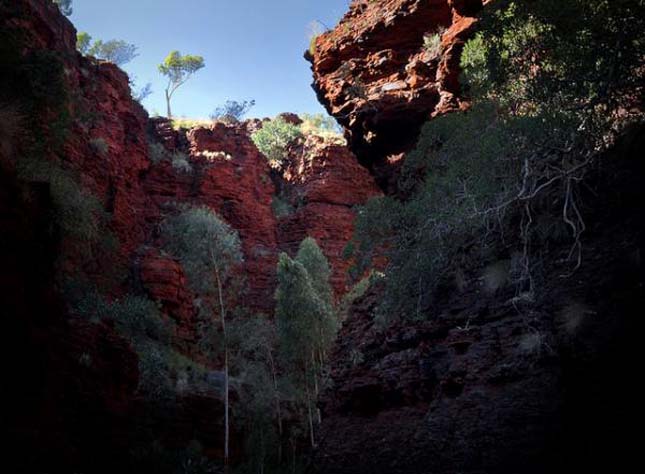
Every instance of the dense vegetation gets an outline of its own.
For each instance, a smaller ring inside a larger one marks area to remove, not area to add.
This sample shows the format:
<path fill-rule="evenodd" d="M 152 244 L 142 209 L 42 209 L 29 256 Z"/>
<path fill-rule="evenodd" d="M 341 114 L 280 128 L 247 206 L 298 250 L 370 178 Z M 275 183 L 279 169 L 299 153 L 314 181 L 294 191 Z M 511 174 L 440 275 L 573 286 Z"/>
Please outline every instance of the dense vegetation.
<path fill-rule="evenodd" d="M 505 259 L 502 281 L 510 283 L 525 300 L 538 297 L 541 256 L 553 244 L 569 247 L 561 273 L 572 274 L 582 262 L 586 225 L 580 191 L 590 170 L 598 165 L 603 152 L 629 124 L 643 119 L 642 111 L 633 105 L 636 98 L 642 97 L 645 42 L 642 1 L 573 0 L 545 2 L 516 1 L 497 2 L 486 9 L 477 35 L 466 44 L 462 57 L 463 83 L 474 104 L 469 111 L 434 119 L 423 127 L 416 150 L 407 157 L 399 181 L 399 196 L 374 199 L 360 211 L 353 248 L 358 256 L 358 273 L 369 267 L 372 258 L 382 252 L 387 255 L 386 294 L 380 309 L 380 319 L 385 322 L 400 318 L 427 319 L 440 283 L 458 284 L 471 259 L 492 263 Z"/>

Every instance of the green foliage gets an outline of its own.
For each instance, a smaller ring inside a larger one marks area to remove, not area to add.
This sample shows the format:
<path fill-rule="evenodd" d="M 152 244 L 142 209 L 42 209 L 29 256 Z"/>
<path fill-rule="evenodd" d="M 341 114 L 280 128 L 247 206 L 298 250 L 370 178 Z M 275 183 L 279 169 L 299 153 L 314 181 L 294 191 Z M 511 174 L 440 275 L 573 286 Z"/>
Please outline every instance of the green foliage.
<path fill-rule="evenodd" d="M 279 461 L 280 437 L 282 427 L 281 410 L 281 392 L 275 350 L 276 352 L 277 337 L 275 325 L 263 314 L 238 320 L 230 325 L 229 334 L 230 347 L 235 348 L 232 364 L 240 387 L 238 391 L 240 395 L 239 424 L 246 426 L 244 465 L 235 470 L 238 472 L 257 472 L 263 467 L 275 464 Z"/>
<path fill-rule="evenodd" d="M 316 52 L 316 45 L 319 35 L 312 35 L 310 39 L 308 51 L 311 57 L 314 57 Z"/>
<path fill-rule="evenodd" d="M 361 299 L 374 284 L 384 276 L 380 272 L 370 271 L 368 275 L 360 279 L 357 283 L 353 285 L 349 292 L 344 295 L 339 305 L 338 313 L 339 315 L 339 320 L 342 322 L 348 317 L 349 309 L 357 300 Z"/>
<path fill-rule="evenodd" d="M 173 397 L 176 390 L 175 385 L 179 372 L 187 365 L 191 365 L 191 373 L 199 373 L 194 363 L 182 361 L 182 357 L 170 350 L 170 340 L 174 329 L 171 322 L 162 315 L 157 304 L 144 297 L 129 294 L 119 299 L 111 300 L 103 295 L 94 285 L 78 285 L 70 280 L 65 294 L 72 316 L 85 319 L 91 322 L 110 321 L 118 333 L 130 343 L 137 353 L 139 373 L 139 392 L 152 400 L 161 401 Z"/>
<path fill-rule="evenodd" d="M 322 23 L 318 21 L 311 21 L 307 26 L 309 41 L 308 53 L 311 57 L 315 57 L 317 39 L 324 33 L 326 29 Z"/>
<path fill-rule="evenodd" d="M 120 66 L 125 64 L 133 60 L 138 55 L 136 46 L 128 43 L 122 40 L 111 40 L 104 42 L 101 40 L 96 40 L 91 44 L 92 38 L 87 32 L 82 32 L 77 34 L 77 48 L 82 54 L 91 56 L 103 60 L 108 61 Z"/>
<path fill-rule="evenodd" d="M 279 218 L 285 217 L 290 215 L 294 212 L 294 208 L 290 204 L 287 199 L 282 198 L 279 196 L 273 196 L 272 200 L 271 207 L 275 216 Z"/>
<path fill-rule="evenodd" d="M 251 137 L 254 143 L 260 151 L 269 161 L 272 166 L 278 167 L 282 166 L 283 162 L 287 155 L 290 146 L 303 136 L 299 127 L 285 121 L 281 116 L 270 121 L 264 123 L 261 129 L 255 132 Z"/>
<path fill-rule="evenodd" d="M 189 160 L 189 157 L 184 153 L 179 151 L 171 152 L 167 150 L 163 144 L 153 141 L 148 141 L 148 155 L 152 163 L 158 164 L 163 161 L 170 161 L 174 169 L 180 172 L 187 173 L 192 173 L 193 167 Z"/>
<path fill-rule="evenodd" d="M 445 30 L 444 28 L 439 28 L 436 32 L 429 34 L 424 35 L 424 41 L 423 45 L 426 52 L 432 57 L 436 57 L 440 55 L 442 47 L 442 36 Z"/>
<path fill-rule="evenodd" d="M 304 136 L 312 135 L 324 138 L 325 140 L 342 145 L 346 145 L 346 141 L 342 135 L 342 129 L 333 117 L 322 114 L 302 114 L 301 117 L 303 123 L 299 126 Z"/>
<path fill-rule="evenodd" d="M 60 229 L 63 235 L 74 239 L 83 244 L 90 244 L 98 241 L 102 234 L 101 227 L 106 218 L 102 205 L 94 196 L 79 185 L 79 178 L 72 173 L 50 162 L 24 159 L 18 162 L 19 172 L 21 178 L 27 181 L 48 183 L 54 210 L 53 220 Z"/>
<path fill-rule="evenodd" d="M 191 173 L 193 170 L 192 166 L 188 160 L 188 157 L 184 153 L 178 152 L 172 153 L 172 165 L 175 170 L 186 173 Z"/>
<path fill-rule="evenodd" d="M 335 340 L 338 329 L 338 316 L 335 310 L 333 290 L 330 284 L 331 270 L 327 259 L 313 238 L 309 237 L 301 242 L 296 257 L 296 261 L 302 264 L 308 275 L 313 289 L 319 301 L 320 308 L 314 323 L 317 336 L 314 347 L 319 359 L 318 364 L 322 365 L 325 356 Z M 324 369 L 320 366 L 319 370 Z"/>
<path fill-rule="evenodd" d="M 338 324 L 329 280 L 330 272 L 328 262 L 313 239 L 305 239 L 301 244 L 296 259 L 292 259 L 284 253 L 280 255 L 277 268 L 278 285 L 276 292 L 276 322 L 282 366 L 288 376 L 283 382 L 283 394 L 291 400 L 303 425 L 308 421 L 308 428 L 311 445 L 315 444 L 314 435 L 315 399 L 320 389 L 328 383 L 325 362 L 326 355 L 335 337 Z"/>
<path fill-rule="evenodd" d="M 205 66 L 203 57 L 194 55 L 183 55 L 178 51 L 172 51 L 158 67 L 161 74 L 167 77 L 173 85 L 182 84 L 193 74 Z"/>
<path fill-rule="evenodd" d="M 315 114 L 308 114 L 304 113 L 300 117 L 304 123 L 300 126 L 304 133 L 314 133 L 318 134 L 333 133 L 340 133 L 341 129 L 336 121 L 333 117 L 321 113 Z"/>
<path fill-rule="evenodd" d="M 229 123 L 235 123 L 240 121 L 249 111 L 255 104 L 255 100 L 248 100 L 240 101 L 228 100 L 221 106 L 217 107 L 211 116 L 210 116 L 212 120 L 217 120 Z"/>
<path fill-rule="evenodd" d="M 284 253 L 280 255 L 277 271 L 278 277 L 278 287 L 276 291 L 276 316 L 283 352 L 288 359 L 300 366 L 310 365 L 314 366 L 321 361 L 311 360 L 313 351 L 317 356 L 325 353 L 335 338 L 337 327 L 337 321 L 333 303 L 333 293 L 329 280 L 331 274 L 328 262 L 313 238 L 306 238 L 301 244 L 294 261 Z"/>
<path fill-rule="evenodd" d="M 300 368 L 310 365 L 312 348 L 316 346 L 318 335 L 316 329 L 316 321 L 323 312 L 323 304 L 319 299 L 307 270 L 302 263 L 293 260 L 283 252 L 279 257 L 277 269 L 278 286 L 276 292 L 276 318 L 283 357 L 288 363 Z"/>
<path fill-rule="evenodd" d="M 215 278 L 219 277 L 221 281 L 232 275 L 233 268 L 242 261 L 241 245 L 238 233 L 207 207 L 197 207 L 184 210 L 177 215 L 169 218 L 164 224 L 162 232 L 166 250 L 180 259 L 192 289 L 199 294 L 210 294 L 214 292 Z"/>
<path fill-rule="evenodd" d="M 175 130 L 188 130 L 193 128 L 202 127 L 207 127 L 212 124 L 212 120 L 201 119 L 197 118 L 197 119 L 182 117 L 176 117 L 172 119 L 172 125 Z"/>
<path fill-rule="evenodd" d="M 66 16 L 70 16 L 73 12 L 72 5 L 72 0 L 53 0 L 53 1 L 59 8 L 61 12 L 62 13 Z"/>
<path fill-rule="evenodd" d="M 148 155 L 151 161 L 156 164 L 161 162 L 163 160 L 168 158 L 168 152 L 164 145 L 158 142 L 150 141 L 148 143 Z"/>
<path fill-rule="evenodd" d="M 477 96 L 493 98 L 510 113 L 534 114 L 549 113 L 556 106 L 578 115 L 604 115 L 631 100 L 631 93 L 641 86 L 641 69 L 645 60 L 642 53 L 645 43 L 642 0 L 569 0 L 563 1 L 547 0 L 542 2 L 510 1 L 498 2 L 487 10 L 477 37 L 467 43 L 462 58 L 464 78 Z"/>
<path fill-rule="evenodd" d="M 77 49 L 81 54 L 86 55 L 91 47 L 91 43 L 92 37 L 86 32 L 77 32 L 77 41 L 76 45 Z"/>

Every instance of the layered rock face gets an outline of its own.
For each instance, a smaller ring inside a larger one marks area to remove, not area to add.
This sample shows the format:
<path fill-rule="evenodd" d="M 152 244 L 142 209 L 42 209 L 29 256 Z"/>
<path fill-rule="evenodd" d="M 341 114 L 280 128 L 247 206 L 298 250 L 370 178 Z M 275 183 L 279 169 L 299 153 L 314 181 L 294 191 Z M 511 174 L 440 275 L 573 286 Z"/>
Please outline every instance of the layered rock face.
<path fill-rule="evenodd" d="M 345 128 L 351 147 L 361 161 L 375 170 L 382 186 L 386 184 L 401 153 L 408 151 L 414 144 L 422 124 L 434 116 L 462 108 L 466 105 L 460 97 L 459 74 L 459 59 L 465 40 L 472 34 L 475 17 L 486 2 L 479 0 L 382 0 L 376 1 L 356 0 L 350 5 L 350 10 L 334 29 L 317 37 L 306 57 L 311 61 L 314 78 L 314 87 L 322 104 Z"/>
<path fill-rule="evenodd" d="M 83 57 L 75 51 L 76 32 L 51 1 L 38 0 L 0 1 L 0 34 L 13 42 L 6 67 L 19 69 L 27 60 L 44 67 L 61 64 L 61 96 L 43 98 L 33 110 L 24 104 L 39 90 L 23 86 L 9 75 L 2 75 L 18 92 L 9 97 L 40 130 L 37 160 L 51 163 L 71 174 L 98 201 L 116 243 L 108 255 L 84 255 L 75 243 L 60 239 L 51 218 L 54 207 L 49 183 L 23 181 L 16 171 L 35 141 L 24 138 L 32 122 L 15 120 L 21 138 L 12 143 L 0 143 L 3 191 L 0 195 L 3 253 L 8 262 L 0 271 L 0 280 L 7 283 L 0 293 L 7 309 L 14 354 L 22 358 L 9 372 L 16 383 L 9 394 L 13 411 L 4 424 L 14 440 L 15 456 L 30 460 L 25 470 L 54 469 L 82 470 L 82 466 L 103 466 L 97 471 L 115 469 L 128 455 L 134 429 L 144 421 L 162 443 L 180 447 L 195 437 L 212 456 L 221 455 L 221 404 L 217 390 L 184 390 L 173 410 L 156 411 L 141 400 L 137 391 L 139 376 L 137 354 L 108 322 L 79 321 L 69 316 L 58 294 L 60 276 L 78 278 L 101 287 L 109 270 L 121 268 L 118 282 L 106 296 L 115 299 L 129 293 L 142 294 L 159 303 L 164 316 L 175 321 L 174 350 L 203 363 L 217 376 L 217 363 L 205 359 L 196 344 L 196 307 L 181 264 L 162 250 L 159 228 L 164 219 L 182 206 L 209 206 L 240 233 L 244 255 L 245 303 L 254 311 L 272 317 L 276 259 L 281 251 L 295 252 L 304 236 L 315 237 L 330 260 L 338 297 L 348 285 L 342 251 L 353 230 L 354 206 L 379 193 L 373 179 L 346 148 L 328 143 L 308 144 L 292 151 L 286 177 L 271 168 L 249 138 L 261 121 L 176 132 L 163 120 L 149 121 L 144 109 L 132 99 L 127 75 L 113 65 Z M 277 218 L 271 204 L 282 187 L 290 189 L 294 213 Z M 160 160 L 149 149 L 150 136 L 156 137 L 168 153 Z M 59 75 L 45 71 L 46 83 L 57 82 Z M 25 78 L 32 80 L 39 71 L 29 71 Z M 239 449 L 234 433 L 232 450 Z M 93 438 L 88 433 L 102 432 Z"/>
<path fill-rule="evenodd" d="M 278 235 L 279 247 L 291 254 L 295 253 L 300 242 L 307 236 L 314 237 L 320 244 L 332 267 L 331 282 L 338 297 L 350 289 L 347 274 L 349 263 L 343 256 L 345 246 L 352 238 L 355 207 L 364 203 L 369 199 L 381 194 L 372 176 L 357 162 L 356 158 L 345 146 L 325 143 L 320 137 L 310 137 L 302 147 L 292 150 L 290 160 L 284 176 L 283 190 L 293 209 L 293 213 L 278 219 Z"/>

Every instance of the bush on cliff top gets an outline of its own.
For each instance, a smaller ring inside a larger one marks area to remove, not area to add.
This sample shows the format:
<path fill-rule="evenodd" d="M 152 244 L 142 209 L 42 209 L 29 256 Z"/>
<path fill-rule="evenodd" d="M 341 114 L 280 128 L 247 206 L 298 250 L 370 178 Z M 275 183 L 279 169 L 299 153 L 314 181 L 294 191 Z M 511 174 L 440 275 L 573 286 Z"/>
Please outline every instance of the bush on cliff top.
<path fill-rule="evenodd" d="M 255 100 L 246 100 L 242 101 L 228 100 L 222 105 L 216 108 L 214 112 L 211 114 L 210 118 L 215 121 L 222 121 L 226 123 L 235 123 L 240 121 L 250 110 L 255 104 Z"/>
<path fill-rule="evenodd" d="M 272 166 L 277 167 L 281 167 L 287 155 L 290 146 L 303 136 L 299 126 L 287 122 L 281 117 L 263 123 L 263 127 L 250 137 L 262 154 L 264 154 Z"/>

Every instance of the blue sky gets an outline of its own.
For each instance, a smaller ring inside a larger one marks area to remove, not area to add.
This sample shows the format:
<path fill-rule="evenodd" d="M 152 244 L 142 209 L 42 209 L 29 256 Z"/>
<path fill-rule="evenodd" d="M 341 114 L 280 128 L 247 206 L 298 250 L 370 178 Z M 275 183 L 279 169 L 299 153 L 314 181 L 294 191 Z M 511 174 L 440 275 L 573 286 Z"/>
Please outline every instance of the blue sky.
<path fill-rule="evenodd" d="M 141 85 L 151 81 L 153 94 L 143 103 L 150 112 L 166 113 L 164 95 L 165 82 L 157 71 L 157 66 L 171 50 L 176 49 L 183 53 L 198 54 L 205 58 L 206 67 L 175 93 L 173 100 L 173 115 L 204 119 L 219 105 L 229 99 L 237 100 L 256 99 L 256 105 L 249 115 L 261 117 L 272 116 L 284 111 L 313 113 L 324 112 L 310 86 L 312 77 L 309 65 L 302 57 L 308 46 L 311 23 L 317 20 L 332 28 L 348 8 L 349 0 L 74 0 L 71 19 L 79 31 L 87 31 L 96 39 L 122 39 L 139 46 L 139 56 L 123 67 Z"/>

